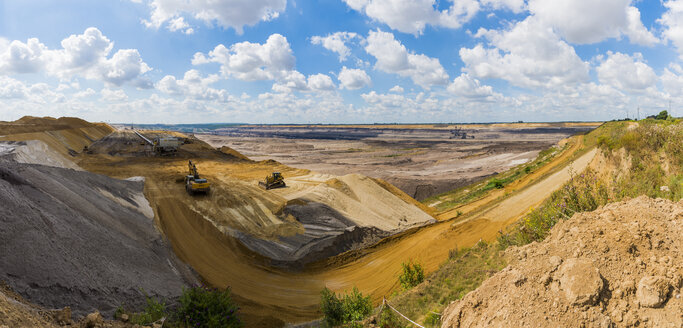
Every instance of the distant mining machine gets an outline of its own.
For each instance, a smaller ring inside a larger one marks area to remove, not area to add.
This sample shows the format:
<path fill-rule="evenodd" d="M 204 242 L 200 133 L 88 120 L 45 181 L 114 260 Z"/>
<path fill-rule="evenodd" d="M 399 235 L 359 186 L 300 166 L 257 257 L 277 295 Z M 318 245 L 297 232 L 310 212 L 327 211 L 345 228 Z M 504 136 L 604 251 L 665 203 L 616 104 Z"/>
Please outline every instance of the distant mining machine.
<path fill-rule="evenodd" d="M 286 187 L 286 185 L 283 177 L 280 172 L 273 172 L 272 175 L 267 176 L 264 181 L 259 181 L 259 186 L 264 189 L 267 190 L 277 188 L 281 188 Z"/>
<path fill-rule="evenodd" d="M 210 184 L 207 180 L 200 177 L 195 164 L 190 160 L 189 161 L 188 165 L 189 169 L 189 174 L 185 178 L 186 191 L 191 195 L 198 193 L 202 193 L 207 194 L 210 192 Z"/>

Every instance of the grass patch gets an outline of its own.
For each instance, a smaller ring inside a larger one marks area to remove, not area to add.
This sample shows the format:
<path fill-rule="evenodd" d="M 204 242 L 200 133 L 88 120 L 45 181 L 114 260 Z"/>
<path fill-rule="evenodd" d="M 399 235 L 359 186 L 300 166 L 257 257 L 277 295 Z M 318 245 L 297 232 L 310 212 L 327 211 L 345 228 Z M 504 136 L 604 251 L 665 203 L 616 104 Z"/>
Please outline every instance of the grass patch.
<path fill-rule="evenodd" d="M 440 327 L 440 314 L 451 301 L 461 298 L 469 292 L 475 289 L 488 277 L 503 268 L 506 264 L 499 249 L 490 244 L 484 242 L 480 242 L 472 247 L 452 250 L 447 261 L 436 271 L 427 278 L 426 282 L 391 298 L 390 304 L 403 314 L 427 327 Z M 390 313 L 378 313 L 377 320 L 380 327 L 411 327 L 412 325 L 385 308 L 384 312 Z"/>
<path fill-rule="evenodd" d="M 544 150 L 539 153 L 535 160 L 525 164 L 518 166 L 507 171 L 496 175 L 482 182 L 453 190 L 445 193 L 430 197 L 422 201 L 423 204 L 430 204 L 439 202 L 436 206 L 437 211 L 444 211 L 472 201 L 481 197 L 491 190 L 496 189 L 501 189 L 513 182 L 527 175 L 532 173 L 549 162 L 558 155 L 564 152 L 570 145 L 566 144 L 561 148 L 554 146 Z"/>

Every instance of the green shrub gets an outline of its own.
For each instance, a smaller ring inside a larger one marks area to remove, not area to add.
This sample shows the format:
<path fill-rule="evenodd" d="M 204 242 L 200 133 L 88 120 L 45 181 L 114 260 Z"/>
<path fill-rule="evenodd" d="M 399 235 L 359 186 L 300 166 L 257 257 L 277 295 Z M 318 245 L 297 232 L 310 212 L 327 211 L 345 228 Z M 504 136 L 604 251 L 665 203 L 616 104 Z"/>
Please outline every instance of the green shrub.
<path fill-rule="evenodd" d="M 346 317 L 346 322 L 351 322 L 363 320 L 366 317 L 372 312 L 372 304 L 369 296 L 363 296 L 355 286 L 350 294 L 345 295 L 342 303 L 344 312 Z"/>
<path fill-rule="evenodd" d="M 327 326 L 333 327 L 349 323 L 354 325 L 369 315 L 372 311 L 372 304 L 369 296 L 363 296 L 355 286 L 351 292 L 340 298 L 334 292 L 325 287 L 321 292 L 321 310 L 324 316 L 324 321 Z"/>
<path fill-rule="evenodd" d="M 321 311 L 323 312 L 325 321 L 329 326 L 336 326 L 342 324 L 344 320 L 344 315 L 342 303 L 342 300 L 338 299 L 335 293 L 328 288 L 324 288 L 321 292 Z"/>
<path fill-rule="evenodd" d="M 381 328 L 400 328 L 405 327 L 398 316 L 392 310 L 385 306 L 378 315 L 378 326 Z"/>
<path fill-rule="evenodd" d="M 145 325 L 150 324 L 162 318 L 167 316 L 166 307 L 165 303 L 161 301 L 158 301 L 151 297 L 147 296 L 146 299 L 147 304 L 143 312 L 135 313 L 131 315 L 130 321 L 135 324 Z M 123 309 L 121 309 L 121 313 L 123 313 Z"/>
<path fill-rule="evenodd" d="M 669 118 L 669 116 L 668 111 L 664 110 L 657 114 L 655 118 L 659 120 L 665 120 Z"/>
<path fill-rule="evenodd" d="M 238 313 L 239 309 L 232 299 L 229 289 L 222 290 L 197 287 L 184 289 L 179 301 L 180 305 L 177 311 L 178 320 L 189 327 L 205 327 L 209 328 L 228 327 L 241 327 L 242 323 L 238 317 Z"/>
<path fill-rule="evenodd" d="M 404 289 L 408 289 L 418 285 L 419 284 L 424 281 L 424 271 L 422 267 L 419 263 L 412 263 L 412 261 L 402 263 L 402 273 L 399 277 L 399 281 L 401 285 Z"/>

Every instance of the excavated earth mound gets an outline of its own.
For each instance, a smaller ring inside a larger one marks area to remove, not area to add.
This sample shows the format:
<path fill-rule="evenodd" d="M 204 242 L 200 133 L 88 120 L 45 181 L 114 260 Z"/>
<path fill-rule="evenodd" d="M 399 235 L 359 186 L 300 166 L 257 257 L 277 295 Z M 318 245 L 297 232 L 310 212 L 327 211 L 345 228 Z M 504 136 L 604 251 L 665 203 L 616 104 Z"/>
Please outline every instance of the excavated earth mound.
<path fill-rule="evenodd" d="M 443 327 L 683 327 L 683 299 L 681 293 L 683 280 L 683 200 L 676 203 L 666 200 L 649 198 L 642 196 L 631 200 L 610 204 L 593 212 L 576 214 L 572 218 L 557 224 L 544 242 L 511 248 L 505 254 L 512 259 L 510 265 L 484 282 L 479 288 L 465 296 L 462 300 L 451 303 L 443 313 Z"/>
<path fill-rule="evenodd" d="M 125 181 L 87 172 L 41 165 L 18 163 L 9 156 L 1 156 L 0 161 L 0 253 L 0 280 L 6 281 L 13 290 L 32 302 L 48 308 L 71 307 L 75 315 L 82 315 L 95 309 L 110 317 L 117 306 L 123 305 L 139 311 L 145 302 L 145 293 L 151 296 L 172 299 L 179 297 L 183 287 L 197 282 L 190 268 L 178 260 L 154 226 L 153 213 L 143 194 L 143 183 L 139 181 Z"/>

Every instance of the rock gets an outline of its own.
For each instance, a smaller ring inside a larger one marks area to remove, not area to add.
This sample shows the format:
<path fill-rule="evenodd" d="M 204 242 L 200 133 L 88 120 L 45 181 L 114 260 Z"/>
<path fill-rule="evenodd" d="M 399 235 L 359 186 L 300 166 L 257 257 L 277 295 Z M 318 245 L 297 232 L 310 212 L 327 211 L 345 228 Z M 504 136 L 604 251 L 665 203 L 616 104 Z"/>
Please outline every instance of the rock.
<path fill-rule="evenodd" d="M 594 267 L 592 261 L 585 259 L 569 259 L 559 268 L 560 280 L 560 286 L 564 293 L 567 300 L 573 305 L 593 305 L 597 303 L 601 292 L 604 287 L 604 283 L 598 269 Z"/>
<path fill-rule="evenodd" d="M 128 322 L 129 318 L 129 315 L 125 313 L 123 313 L 120 318 L 122 320 L 120 321 L 127 322 Z"/>
<path fill-rule="evenodd" d="M 67 325 L 71 324 L 72 320 L 71 308 L 67 306 L 62 309 L 63 310 L 58 310 L 53 313 L 54 320 L 60 325 Z"/>
<path fill-rule="evenodd" d="M 103 323 L 103 319 L 101 313 L 100 315 L 99 311 L 95 311 L 95 312 L 88 314 L 85 318 L 84 322 L 84 326 L 87 328 L 91 328 L 98 327 Z"/>
<path fill-rule="evenodd" d="M 636 297 L 641 306 L 653 308 L 659 307 L 665 303 L 668 298 L 669 290 L 670 288 L 669 283 L 665 277 L 659 276 L 645 276 L 639 281 L 636 293 Z"/>

